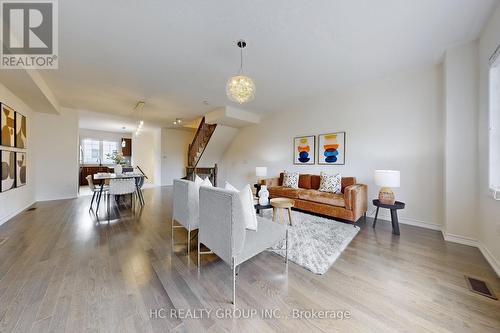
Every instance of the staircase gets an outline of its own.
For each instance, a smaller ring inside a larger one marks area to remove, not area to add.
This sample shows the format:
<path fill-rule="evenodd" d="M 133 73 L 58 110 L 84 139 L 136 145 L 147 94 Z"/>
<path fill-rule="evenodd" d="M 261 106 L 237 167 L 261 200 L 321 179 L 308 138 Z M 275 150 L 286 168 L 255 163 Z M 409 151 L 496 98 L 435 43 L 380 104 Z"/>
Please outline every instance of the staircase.
<path fill-rule="evenodd" d="M 189 145 L 188 154 L 188 167 L 192 168 L 196 167 L 209 141 L 217 126 L 217 124 L 207 124 L 205 121 L 205 117 L 203 117 L 200 123 L 192 143 Z"/>

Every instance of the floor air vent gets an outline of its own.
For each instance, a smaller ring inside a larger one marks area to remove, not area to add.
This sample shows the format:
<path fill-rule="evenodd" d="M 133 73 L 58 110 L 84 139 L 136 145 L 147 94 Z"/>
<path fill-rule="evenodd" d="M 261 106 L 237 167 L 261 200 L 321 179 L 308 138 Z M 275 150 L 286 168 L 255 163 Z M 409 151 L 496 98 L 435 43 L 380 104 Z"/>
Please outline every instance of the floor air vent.
<path fill-rule="evenodd" d="M 481 280 L 477 279 L 467 276 L 465 276 L 469 289 L 473 292 L 492 299 L 497 300 L 497 298 L 486 282 Z"/>

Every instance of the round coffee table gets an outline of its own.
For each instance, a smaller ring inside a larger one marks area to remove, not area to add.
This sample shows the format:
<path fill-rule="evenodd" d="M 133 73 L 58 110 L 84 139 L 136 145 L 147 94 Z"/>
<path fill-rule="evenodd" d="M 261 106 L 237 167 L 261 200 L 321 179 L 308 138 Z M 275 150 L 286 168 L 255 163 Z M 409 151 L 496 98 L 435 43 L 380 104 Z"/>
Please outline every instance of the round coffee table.
<path fill-rule="evenodd" d="M 276 219 L 279 215 L 279 221 L 277 222 L 283 222 L 284 224 L 284 215 L 286 209 L 288 212 L 289 222 L 290 226 L 292 225 L 291 210 L 291 209 L 294 205 L 294 201 L 293 199 L 283 198 L 272 198 L 274 199 L 270 199 L 270 203 L 273 208 L 273 221 L 276 221 Z"/>

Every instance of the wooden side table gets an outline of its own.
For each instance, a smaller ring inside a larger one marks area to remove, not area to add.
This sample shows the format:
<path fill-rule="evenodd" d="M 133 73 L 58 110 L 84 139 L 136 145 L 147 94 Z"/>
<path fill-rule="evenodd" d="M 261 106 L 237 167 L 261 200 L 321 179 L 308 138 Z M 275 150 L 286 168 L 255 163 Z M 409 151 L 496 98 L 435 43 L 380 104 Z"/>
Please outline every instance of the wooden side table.
<path fill-rule="evenodd" d="M 393 205 L 389 205 L 380 203 L 378 199 L 374 199 L 373 201 L 373 205 L 377 207 L 375 217 L 373 224 L 374 229 L 377 221 L 378 213 L 380 208 L 385 208 L 390 209 L 391 215 L 391 219 L 393 231 L 393 234 L 398 235 L 400 235 L 399 227 L 399 223 L 397 214 L 397 210 L 404 209 L 405 207 L 405 203 L 397 201 Z"/>
<path fill-rule="evenodd" d="M 270 203 L 273 208 L 273 221 L 276 221 L 276 217 L 280 216 L 279 217 L 279 222 L 283 221 L 284 224 L 284 211 L 286 210 L 288 211 L 289 223 L 292 227 L 291 209 L 294 205 L 294 201 L 293 199 L 283 198 L 272 198 L 274 199 L 270 199 Z"/>

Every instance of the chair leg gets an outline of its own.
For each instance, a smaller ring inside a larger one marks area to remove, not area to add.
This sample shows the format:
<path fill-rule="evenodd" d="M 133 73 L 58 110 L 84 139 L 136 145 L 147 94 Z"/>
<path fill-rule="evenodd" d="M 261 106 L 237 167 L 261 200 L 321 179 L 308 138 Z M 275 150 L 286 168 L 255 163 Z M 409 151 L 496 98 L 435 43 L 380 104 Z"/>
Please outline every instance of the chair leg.
<path fill-rule="evenodd" d="M 92 209 L 92 207 L 94 200 L 96 196 L 96 192 L 94 190 L 90 205 L 90 209 Z"/>
<path fill-rule="evenodd" d="M 188 229 L 187 240 L 187 253 L 189 257 L 190 254 L 190 235 L 191 231 L 192 230 Z"/>
<path fill-rule="evenodd" d="M 235 297 L 236 299 L 235 291 L 236 273 L 236 267 L 234 262 L 234 258 L 232 258 L 232 293 L 232 304 L 235 305 Z"/>
<path fill-rule="evenodd" d="M 288 208 L 289 223 L 291 227 L 292 225 L 292 221 L 291 212 L 291 208 Z"/>
<path fill-rule="evenodd" d="M 171 223 L 171 239 L 172 251 L 174 248 L 174 218 L 172 218 Z"/>
<path fill-rule="evenodd" d="M 201 245 L 199 241 L 199 238 L 198 240 L 198 248 L 197 257 L 198 255 L 197 261 L 197 265 L 199 269 L 200 267 L 201 252 L 200 254 Z"/>
<path fill-rule="evenodd" d="M 107 210 L 108 224 L 110 221 L 110 195 L 108 192 L 107 197 Z"/>
<path fill-rule="evenodd" d="M 288 264 L 288 228 L 286 229 L 285 246 L 285 264 Z"/>

